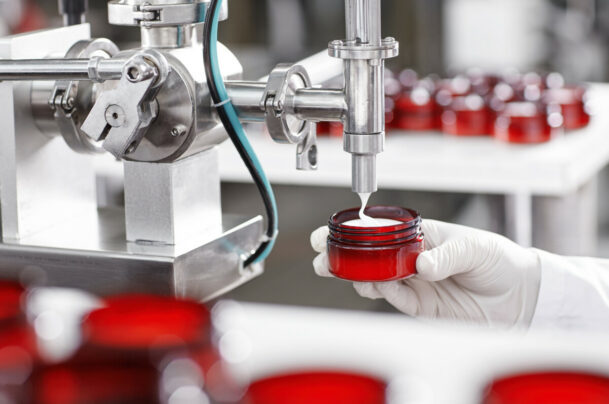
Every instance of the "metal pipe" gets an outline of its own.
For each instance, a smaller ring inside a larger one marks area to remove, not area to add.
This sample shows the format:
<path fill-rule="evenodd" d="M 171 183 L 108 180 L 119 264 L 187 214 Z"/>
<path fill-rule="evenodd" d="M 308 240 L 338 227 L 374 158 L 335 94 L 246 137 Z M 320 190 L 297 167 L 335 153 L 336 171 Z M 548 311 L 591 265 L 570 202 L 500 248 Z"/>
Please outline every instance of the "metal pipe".
<path fill-rule="evenodd" d="M 292 96 L 286 98 L 286 107 L 288 111 L 303 120 L 322 121 L 334 121 L 338 122 L 342 120 L 346 113 L 347 107 L 343 90 L 337 89 L 300 89 Z"/>
<path fill-rule="evenodd" d="M 225 84 L 229 98 L 236 109 L 240 120 L 243 122 L 264 122 L 266 117 L 266 113 L 262 106 L 261 102 L 266 88 L 267 82 L 241 81 L 227 81 Z"/>
<path fill-rule="evenodd" d="M 347 112 L 345 119 L 344 138 L 344 150 L 352 154 L 352 190 L 361 193 L 369 193 L 377 191 L 376 164 L 376 154 L 381 152 L 384 144 L 384 62 L 382 58 L 369 59 L 347 56 L 344 61 L 345 89 Z M 345 43 L 353 52 L 357 52 L 359 47 L 363 45 L 372 45 L 377 46 L 381 44 L 381 25 L 380 0 L 345 0 L 346 26 L 346 32 L 347 38 Z"/>
<path fill-rule="evenodd" d="M 0 60 L 0 81 L 65 80 L 72 80 L 79 81 L 90 80 L 95 81 L 118 80 L 122 77 L 122 73 L 125 62 L 124 60 L 95 58 L 91 59 L 44 59 Z"/>
<path fill-rule="evenodd" d="M 338 89 L 319 89 L 307 88 L 298 90 L 293 94 L 287 96 L 285 104 L 286 112 L 293 115 L 302 120 L 317 121 L 341 121 L 346 111 L 346 103 L 343 91 Z M 266 83 L 262 82 L 236 81 L 226 81 L 226 86 L 229 97 L 236 108 L 240 120 L 244 122 L 265 122 L 266 112 L 262 107 L 262 100 L 266 87 Z"/>
<path fill-rule="evenodd" d="M 355 43 L 377 45 L 381 43 L 381 34 L 380 30 L 381 22 L 381 8 L 379 0 L 345 0 L 346 12 L 346 39 Z"/>

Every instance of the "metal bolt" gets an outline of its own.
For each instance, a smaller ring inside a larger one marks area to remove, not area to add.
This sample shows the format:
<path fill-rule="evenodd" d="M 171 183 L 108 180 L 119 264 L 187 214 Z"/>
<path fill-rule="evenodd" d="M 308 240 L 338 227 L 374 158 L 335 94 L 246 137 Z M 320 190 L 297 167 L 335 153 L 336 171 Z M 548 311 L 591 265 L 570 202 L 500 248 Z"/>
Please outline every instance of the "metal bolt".
<path fill-rule="evenodd" d="M 67 100 L 66 104 L 68 108 L 72 109 L 74 107 L 75 103 L 75 99 L 73 97 L 69 97 Z"/>
<path fill-rule="evenodd" d="M 126 155 L 133 153 L 136 149 L 137 148 L 137 144 L 135 141 L 126 149 L 125 154 Z"/>
<path fill-rule="evenodd" d="M 131 66 L 127 71 L 128 79 L 133 82 L 138 81 L 138 80 L 140 77 L 140 73 L 139 69 L 135 66 Z"/>
<path fill-rule="evenodd" d="M 122 126 L 125 122 L 125 113 L 123 109 L 119 105 L 113 104 L 108 107 L 105 112 L 105 117 L 106 121 L 110 126 L 114 127 L 118 127 Z"/>
<path fill-rule="evenodd" d="M 337 46 L 342 46 L 342 44 L 343 44 L 341 40 L 334 40 L 329 43 L 333 46 L 339 47 Z"/>
<path fill-rule="evenodd" d="M 396 41 L 397 40 L 393 37 L 388 37 L 384 39 L 383 42 L 387 44 L 395 43 Z"/>
<path fill-rule="evenodd" d="M 182 136 L 186 134 L 187 130 L 186 126 L 182 125 L 176 125 L 175 127 L 171 129 L 171 132 L 170 132 L 173 137 L 178 137 Z"/>

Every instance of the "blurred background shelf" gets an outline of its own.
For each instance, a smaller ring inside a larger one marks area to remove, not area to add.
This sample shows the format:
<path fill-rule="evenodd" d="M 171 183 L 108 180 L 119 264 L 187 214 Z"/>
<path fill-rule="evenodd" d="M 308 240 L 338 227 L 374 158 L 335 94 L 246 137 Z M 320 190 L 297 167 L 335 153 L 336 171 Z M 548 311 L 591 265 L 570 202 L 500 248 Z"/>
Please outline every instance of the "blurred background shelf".
<path fill-rule="evenodd" d="M 609 84 L 594 84 L 590 90 L 590 105 L 595 114 L 590 125 L 584 129 L 568 132 L 547 143 L 535 145 L 519 145 L 502 143 L 490 137 L 458 137 L 429 132 L 424 133 L 392 131 L 388 133 L 385 150 L 378 158 L 378 172 L 379 188 L 384 189 L 506 195 L 506 233 L 521 245 L 529 246 L 533 244 L 533 226 L 538 225 L 550 230 L 566 217 L 573 219 L 574 232 L 567 238 L 558 226 L 559 233 L 548 231 L 542 247 L 564 254 L 581 254 L 592 253 L 589 246 L 597 244 L 596 177 L 609 162 L 609 115 L 603 114 L 599 107 L 609 103 Z M 350 155 L 342 151 L 342 139 L 337 137 L 321 137 L 318 142 L 319 168 L 318 172 L 295 172 L 295 148 L 275 143 L 262 130 L 262 126 L 250 126 L 251 140 L 271 182 L 275 184 L 310 186 L 326 186 L 350 188 Z M 227 182 L 252 182 L 231 143 L 221 145 L 221 178 Z M 547 197 L 540 199 L 539 215 L 533 215 L 533 197 Z"/>

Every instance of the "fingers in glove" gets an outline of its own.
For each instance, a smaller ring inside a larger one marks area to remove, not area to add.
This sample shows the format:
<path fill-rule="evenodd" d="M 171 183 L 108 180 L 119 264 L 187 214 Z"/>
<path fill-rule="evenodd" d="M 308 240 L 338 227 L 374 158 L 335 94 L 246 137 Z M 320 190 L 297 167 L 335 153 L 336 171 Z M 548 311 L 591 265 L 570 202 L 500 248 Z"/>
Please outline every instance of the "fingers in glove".
<path fill-rule="evenodd" d="M 376 288 L 375 284 L 367 282 L 362 283 L 355 282 L 353 285 L 358 294 L 362 297 L 374 300 L 385 298 Z"/>
<path fill-rule="evenodd" d="M 421 306 L 418 297 L 412 288 L 400 281 L 391 282 L 377 283 L 375 286 L 379 293 L 393 306 L 400 311 L 408 315 L 413 316 L 419 315 Z"/>
<path fill-rule="evenodd" d="M 457 238 L 461 235 L 464 236 L 470 234 L 473 229 L 468 228 L 464 226 L 428 219 L 424 219 L 421 223 L 422 230 L 425 236 L 425 242 L 427 250 L 437 247 L 446 242 L 452 239 Z"/>
<path fill-rule="evenodd" d="M 491 257 L 493 246 L 490 240 L 477 237 L 462 237 L 444 243 L 437 247 L 422 253 L 418 256 L 416 264 L 418 274 L 417 278 L 422 280 L 434 282 L 443 280 L 455 275 L 461 274 L 478 268 L 482 268 Z"/>
<path fill-rule="evenodd" d="M 325 251 L 319 254 L 313 261 L 313 265 L 315 272 L 318 276 L 325 277 L 330 277 L 334 276 L 330 273 L 329 266 L 329 262 L 328 257 Z"/>
<path fill-rule="evenodd" d="M 310 238 L 311 245 L 314 250 L 319 253 L 325 252 L 327 248 L 327 239 L 329 234 L 329 230 L 327 226 L 322 226 L 314 231 L 311 235 Z"/>

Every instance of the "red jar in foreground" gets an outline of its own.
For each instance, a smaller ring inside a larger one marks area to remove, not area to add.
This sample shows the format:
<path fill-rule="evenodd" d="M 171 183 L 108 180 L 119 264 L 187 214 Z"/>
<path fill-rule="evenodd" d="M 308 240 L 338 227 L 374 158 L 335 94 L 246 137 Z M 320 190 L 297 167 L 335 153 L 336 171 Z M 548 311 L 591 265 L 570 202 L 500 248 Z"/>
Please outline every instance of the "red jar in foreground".
<path fill-rule="evenodd" d="M 106 306 L 91 312 L 85 319 L 82 326 L 85 345 L 108 349 L 129 350 L 171 350 L 182 347 L 189 348 L 206 345 L 210 341 L 211 325 L 210 314 L 206 307 L 196 302 L 165 297 L 140 295 L 125 295 L 105 299 Z"/>
<path fill-rule="evenodd" d="M 98 404 L 113 403 L 154 404 L 160 402 L 158 396 L 159 389 L 158 382 L 158 373 L 155 367 L 150 366 L 100 366 L 78 367 L 58 366 L 50 367 L 39 372 L 34 378 L 34 384 L 35 402 L 39 404 Z"/>
<path fill-rule="evenodd" d="M 421 217 L 416 211 L 399 207 L 381 206 L 374 206 L 366 208 L 365 213 L 372 218 L 392 219 L 401 222 L 400 224 L 378 227 L 356 227 L 343 224 L 352 220 L 359 219 L 359 209 L 355 208 L 336 213 L 329 220 L 328 254 L 330 266 L 330 272 L 337 277 L 346 280 L 362 282 L 384 282 L 408 278 L 416 273 L 416 261 L 419 254 L 424 251 L 424 237 L 421 230 Z"/>
<path fill-rule="evenodd" d="M 508 142 L 525 144 L 530 143 L 541 143 L 551 140 L 552 136 L 553 128 L 550 123 L 547 107 L 541 104 L 530 102 L 510 102 L 505 104 L 502 110 L 498 112 L 494 128 L 494 135 L 497 139 Z"/>
<path fill-rule="evenodd" d="M 386 383 L 373 377 L 356 374 L 340 372 L 319 371 L 313 372 L 288 374 L 276 376 L 256 381 L 250 385 L 246 395 L 242 402 L 244 404 L 373 404 L 385 404 L 386 400 L 385 394 Z"/>
<path fill-rule="evenodd" d="M 9 281 L 0 281 L 0 327 L 11 326 L 17 324 L 21 325 L 26 323 L 26 317 L 23 308 L 24 300 L 26 293 L 24 288 L 17 283 Z"/>
<path fill-rule="evenodd" d="M 535 373 L 512 376 L 495 381 L 487 389 L 484 395 L 483 404 L 603 404 L 609 403 L 609 378 L 597 375 L 563 372 L 549 372 L 545 373 Z"/>
<path fill-rule="evenodd" d="M 569 87 L 550 89 L 545 92 L 543 98 L 544 102 L 551 105 L 560 105 L 561 110 L 564 122 L 564 128 L 568 130 L 580 129 L 586 126 L 590 123 L 590 116 L 587 109 L 586 102 L 586 91 L 584 87 Z"/>

